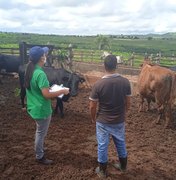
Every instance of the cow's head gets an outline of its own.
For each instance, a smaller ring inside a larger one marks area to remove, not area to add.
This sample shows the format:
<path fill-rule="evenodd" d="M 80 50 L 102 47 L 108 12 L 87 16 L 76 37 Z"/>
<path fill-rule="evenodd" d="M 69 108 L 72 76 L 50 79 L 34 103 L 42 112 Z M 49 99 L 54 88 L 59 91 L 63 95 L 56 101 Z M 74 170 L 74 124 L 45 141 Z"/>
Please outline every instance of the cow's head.
<path fill-rule="evenodd" d="M 65 74 L 63 78 L 62 79 L 63 85 L 66 87 L 70 88 L 70 95 L 72 96 L 76 96 L 78 93 L 78 89 L 80 81 L 82 84 L 85 80 L 84 77 L 83 77 L 80 75 L 76 73 L 72 73 L 68 72 L 66 73 L 68 74 L 64 73 Z"/>
<path fill-rule="evenodd" d="M 154 66 L 154 65 L 150 59 L 149 58 L 145 58 L 142 63 L 143 64 L 140 64 L 141 69 L 142 68 L 146 65 Z"/>
<path fill-rule="evenodd" d="M 70 78 L 68 83 L 69 83 L 70 88 L 70 92 L 71 96 L 76 96 L 78 93 L 78 89 L 80 81 L 82 83 L 86 80 L 84 78 L 79 75 L 75 73 L 71 73 Z"/>

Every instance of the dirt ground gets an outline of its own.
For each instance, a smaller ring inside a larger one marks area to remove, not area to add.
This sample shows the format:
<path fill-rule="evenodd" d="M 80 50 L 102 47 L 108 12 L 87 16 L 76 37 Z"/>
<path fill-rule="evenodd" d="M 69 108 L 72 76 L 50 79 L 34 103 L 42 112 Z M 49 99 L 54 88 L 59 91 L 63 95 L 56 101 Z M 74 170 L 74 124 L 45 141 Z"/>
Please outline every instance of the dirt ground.
<path fill-rule="evenodd" d="M 94 172 L 97 165 L 97 145 L 95 135 L 95 124 L 91 124 L 88 108 L 88 98 L 90 89 L 80 88 L 79 95 L 69 100 L 69 102 L 64 104 L 65 108 L 65 117 L 63 120 L 57 115 L 53 117 L 45 143 L 47 149 L 46 156 L 54 160 L 54 164 L 50 166 L 39 165 L 35 161 L 35 157 L 33 148 L 34 144 L 35 123 L 27 114 L 26 112 L 21 110 L 19 97 L 15 97 L 15 90 L 19 85 L 18 80 L 11 77 L 3 77 L 3 85 L 0 85 L 0 180 L 68 180 L 93 180 L 99 179 Z M 112 141 L 110 142 L 109 151 L 108 179 L 135 180 L 176 180 L 176 132 L 175 128 L 171 129 L 164 129 L 164 124 L 158 125 L 153 123 L 157 116 L 156 111 L 137 113 L 139 99 L 135 95 L 132 99 L 131 111 L 128 113 L 126 123 L 126 138 L 128 154 L 128 171 L 123 174 L 115 170 L 112 166 L 112 162 L 117 161 L 116 152 Z"/>

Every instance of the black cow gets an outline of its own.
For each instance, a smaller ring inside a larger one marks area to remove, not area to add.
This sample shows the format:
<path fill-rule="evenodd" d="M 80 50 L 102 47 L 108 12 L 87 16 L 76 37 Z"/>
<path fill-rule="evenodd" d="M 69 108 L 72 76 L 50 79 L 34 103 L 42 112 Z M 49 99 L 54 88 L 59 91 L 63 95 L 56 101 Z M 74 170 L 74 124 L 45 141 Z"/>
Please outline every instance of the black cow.
<path fill-rule="evenodd" d="M 57 85 L 63 84 L 64 87 L 68 87 L 70 89 L 70 93 L 68 95 L 64 95 L 62 99 L 61 98 L 57 98 L 57 101 L 56 106 L 54 111 L 56 114 L 59 106 L 60 112 L 60 116 L 63 117 L 64 117 L 63 108 L 63 102 L 69 101 L 68 100 L 70 96 L 76 96 L 78 93 L 78 88 L 79 82 L 83 82 L 86 80 L 82 77 L 81 77 L 75 73 L 71 73 L 62 68 L 58 69 L 51 67 L 43 67 L 49 81 L 51 87 L 54 84 L 59 84 Z M 24 86 L 24 81 L 25 67 L 24 65 L 19 67 L 19 75 L 20 85 L 21 89 L 20 94 L 22 106 L 23 108 L 25 107 L 24 100 L 26 93 Z"/>
<path fill-rule="evenodd" d="M 167 66 L 161 65 L 161 67 L 164 67 L 169 69 L 173 71 L 176 71 L 176 66 Z"/>
<path fill-rule="evenodd" d="M 12 72 L 17 72 L 18 74 L 18 70 L 21 63 L 20 57 L 18 56 L 8 55 L 0 54 L 0 73 L 3 69 L 5 72 L 11 73 Z M 1 83 L 1 79 L 0 81 Z"/>
<path fill-rule="evenodd" d="M 176 71 L 176 66 L 167 67 L 171 70 L 174 71 Z"/>
<path fill-rule="evenodd" d="M 18 72 L 18 71 L 21 61 L 19 57 L 20 56 L 6 55 L 1 54 L 0 57 L 0 70 L 4 69 L 6 72 Z"/>

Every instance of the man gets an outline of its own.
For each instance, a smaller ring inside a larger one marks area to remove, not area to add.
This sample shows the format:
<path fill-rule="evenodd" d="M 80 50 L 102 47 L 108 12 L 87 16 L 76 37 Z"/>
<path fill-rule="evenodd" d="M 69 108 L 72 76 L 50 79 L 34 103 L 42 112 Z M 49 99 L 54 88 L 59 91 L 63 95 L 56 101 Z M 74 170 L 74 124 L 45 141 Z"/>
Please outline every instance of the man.
<path fill-rule="evenodd" d="M 116 147 L 120 163 L 115 165 L 113 166 L 122 171 L 125 171 L 127 166 L 127 155 L 125 139 L 125 118 L 128 108 L 129 110 L 130 104 L 131 89 L 130 85 L 129 80 L 121 76 L 115 72 L 117 64 L 116 56 L 112 55 L 108 55 L 104 60 L 104 64 L 106 75 L 102 77 L 102 79 L 96 82 L 93 87 L 89 98 L 90 102 L 90 111 L 92 122 L 96 122 L 96 134 L 98 146 L 98 161 L 99 165 L 96 169 L 96 172 L 99 177 L 106 177 L 107 175 L 106 168 L 107 170 L 108 154 L 108 148 L 110 136 L 112 136 L 114 143 Z M 98 113 L 97 110 L 97 104 L 98 106 Z"/>

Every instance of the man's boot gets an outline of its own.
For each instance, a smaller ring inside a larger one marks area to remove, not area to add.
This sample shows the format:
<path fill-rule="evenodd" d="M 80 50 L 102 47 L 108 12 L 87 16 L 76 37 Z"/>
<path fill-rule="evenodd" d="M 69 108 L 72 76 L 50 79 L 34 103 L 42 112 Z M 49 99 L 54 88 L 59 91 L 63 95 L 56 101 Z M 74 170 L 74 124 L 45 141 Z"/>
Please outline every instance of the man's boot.
<path fill-rule="evenodd" d="M 106 178 L 107 176 L 107 172 L 106 171 L 107 167 L 107 163 L 99 163 L 99 165 L 96 169 L 95 171 L 100 178 Z"/>
<path fill-rule="evenodd" d="M 37 162 L 41 164 L 48 165 L 49 165 L 53 164 L 53 160 L 46 159 L 44 155 L 41 159 L 36 159 Z"/>
<path fill-rule="evenodd" d="M 123 158 L 119 158 L 120 163 L 117 163 L 113 164 L 114 167 L 122 172 L 125 172 L 127 168 L 127 157 Z"/>

